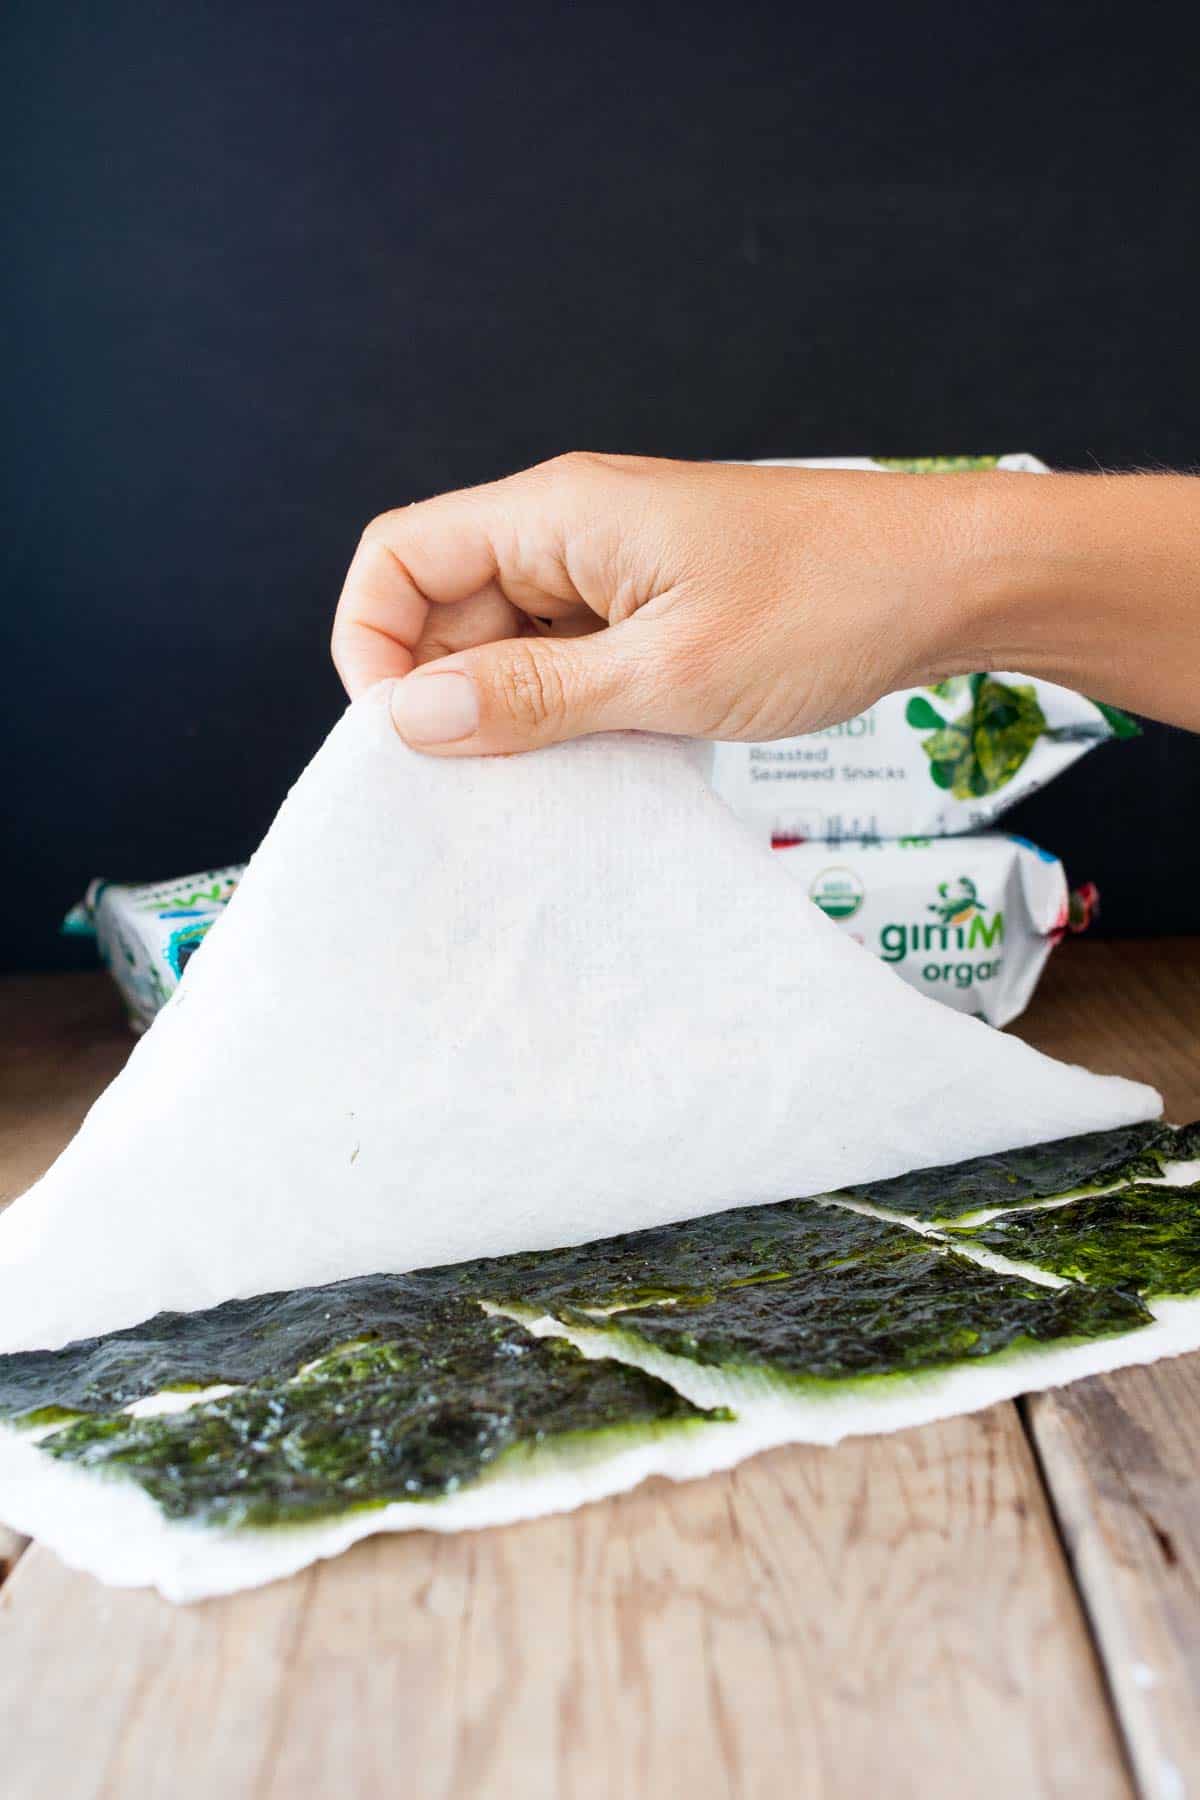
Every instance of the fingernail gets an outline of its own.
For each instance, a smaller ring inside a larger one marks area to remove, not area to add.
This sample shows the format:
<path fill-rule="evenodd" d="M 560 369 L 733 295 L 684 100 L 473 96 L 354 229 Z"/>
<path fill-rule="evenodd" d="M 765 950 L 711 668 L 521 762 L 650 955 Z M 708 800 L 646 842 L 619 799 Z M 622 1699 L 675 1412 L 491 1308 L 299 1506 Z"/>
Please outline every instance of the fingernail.
<path fill-rule="evenodd" d="M 423 673 L 413 673 L 399 682 L 392 688 L 391 713 L 394 726 L 403 739 L 415 746 L 444 744 L 458 741 L 474 733 L 479 727 L 480 711 L 477 688 L 470 676 L 461 672 Z"/>

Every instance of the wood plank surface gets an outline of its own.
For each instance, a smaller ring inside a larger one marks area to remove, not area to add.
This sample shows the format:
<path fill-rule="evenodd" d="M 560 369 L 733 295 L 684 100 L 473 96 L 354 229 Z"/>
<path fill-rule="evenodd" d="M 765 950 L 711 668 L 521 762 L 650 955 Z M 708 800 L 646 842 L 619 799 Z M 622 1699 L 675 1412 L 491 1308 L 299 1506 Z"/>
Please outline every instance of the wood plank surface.
<path fill-rule="evenodd" d="M 1015 1406 L 890 1437 L 771 1452 L 726 1475 L 676 1488 L 662 1481 L 567 1517 L 447 1539 L 426 1534 L 369 1541 L 341 1558 L 259 1592 L 176 1610 L 149 1593 L 108 1591 L 34 1546 L 0 1592 L 0 1714 L 6 1774 L 14 1794 L 121 1797 L 393 1795 L 659 1796 L 900 1795 L 1126 1794 L 1129 1778 L 1083 1612 Z M 1158 1081 L 1173 1116 L 1191 1116 L 1200 1010 L 1200 945 L 1070 944 L 1057 954 L 1022 1033 L 1058 1055 Z M 10 1048 L 0 1112 L 0 1193 L 17 1193 L 49 1160 L 130 1046 L 102 977 L 0 984 Z M 1172 1442 L 1148 1402 L 1138 1416 L 1171 1476 L 1195 1449 Z M 1085 1472 L 1081 1508 L 1105 1580 L 1114 1542 L 1098 1530 Z M 1105 1628 L 1089 1593 L 1097 1582 L 1072 1530 L 1074 1552 L 1105 1647 Z M 1168 1507 L 1166 1531 L 1181 1563 L 1193 1544 Z M 1164 1371 L 1136 1372 L 1155 1394 Z M 1161 1644 L 1146 1668 L 1168 1670 Z M 1164 1757 L 1183 1753 L 1160 1729 Z M 1061 1480 L 1055 1502 L 1070 1526 Z"/>
<path fill-rule="evenodd" d="M 110 1592 L 34 1548 L 0 1594 L 0 1731 L 7 1766 L 60 1800 L 306 1799 L 310 1796 L 620 1800 L 682 1795 L 760 1800 L 833 1796 L 1121 1796 L 1129 1789 L 1081 1617 L 1013 1406 L 892 1437 L 770 1453 L 725 1476 L 677 1487 L 663 1481 L 572 1515 L 478 1534 L 377 1539 L 272 1588 L 176 1610 L 146 1592 Z"/>
<path fill-rule="evenodd" d="M 1150 1083 L 1162 1092 L 1166 1116 L 1178 1123 L 1200 1117 L 1200 940 L 1199 936 L 1119 941 L 1068 941 L 1052 955 L 1029 1010 L 1011 1028 L 1014 1034 L 1062 1060 Z"/>
<path fill-rule="evenodd" d="M 1181 1800 L 1200 1793 L 1200 1355 L 1142 1369 L 1131 1369 L 1030 1400 L 1032 1431 L 1104 1661 L 1141 1793 L 1153 1800 Z"/>
<path fill-rule="evenodd" d="M 1140 1791 L 1154 1800 L 1182 1800 L 1200 1793 L 1200 1355 L 1124 1371 L 1029 1399 L 1028 1420 L 1114 1696 Z M 1200 939 L 1085 945 L 1052 962 L 1046 984 L 1019 1029 L 1032 1041 L 1062 1056 L 1153 1082 L 1163 1091 L 1167 1115 L 1180 1122 L 1200 1117 Z"/>
<path fill-rule="evenodd" d="M 77 1129 L 90 1106 L 124 1064 L 134 1042 L 113 984 L 104 973 L 4 977 L 0 982 L 0 1207 L 13 1200 L 41 1175 Z"/>
<path fill-rule="evenodd" d="M 118 995 L 105 974 L 6 976 L 0 983 L 0 1211 L 42 1174 L 80 1125 L 88 1109 L 126 1061 L 133 1042 Z M 0 1583 L 5 1580 L 28 1545 L 28 1539 L 0 1523 Z"/>

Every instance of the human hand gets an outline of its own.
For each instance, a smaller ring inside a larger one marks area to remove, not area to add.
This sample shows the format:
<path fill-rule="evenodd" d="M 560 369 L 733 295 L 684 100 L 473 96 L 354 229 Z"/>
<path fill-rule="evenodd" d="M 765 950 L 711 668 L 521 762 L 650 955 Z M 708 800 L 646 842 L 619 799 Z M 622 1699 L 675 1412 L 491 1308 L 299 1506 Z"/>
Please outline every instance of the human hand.
<path fill-rule="evenodd" d="M 391 696 L 395 727 L 411 745 L 438 755 L 509 753 L 596 731 L 629 728 L 722 739 L 763 740 L 817 730 L 865 709 L 884 693 L 988 664 L 972 636 L 979 624 L 964 597 L 975 588 L 996 484 L 1044 484 L 1045 478 L 1010 475 L 913 475 L 687 463 L 635 457 L 571 454 L 493 484 L 445 495 L 383 515 L 366 528 L 346 579 L 333 632 L 333 659 L 352 698 L 383 677 L 401 677 Z"/>

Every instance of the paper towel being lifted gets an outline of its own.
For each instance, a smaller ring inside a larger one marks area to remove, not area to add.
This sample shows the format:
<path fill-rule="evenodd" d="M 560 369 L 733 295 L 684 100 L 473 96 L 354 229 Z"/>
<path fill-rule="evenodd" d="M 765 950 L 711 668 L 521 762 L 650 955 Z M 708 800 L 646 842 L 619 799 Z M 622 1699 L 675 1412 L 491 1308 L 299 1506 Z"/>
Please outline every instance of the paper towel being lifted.
<path fill-rule="evenodd" d="M 1067 1066 L 923 999 L 837 930 L 708 789 L 691 746 L 636 734 L 591 739 L 515 758 L 437 761 L 412 753 L 393 734 L 382 685 L 350 708 L 289 796 L 230 904 L 192 959 L 184 982 L 50 1172 L 0 1219 L 0 1351 L 55 1346 L 173 1310 L 358 1275 L 561 1244 L 902 1173 L 912 1168 L 1154 1117 L 1161 1101 L 1149 1087 Z"/>

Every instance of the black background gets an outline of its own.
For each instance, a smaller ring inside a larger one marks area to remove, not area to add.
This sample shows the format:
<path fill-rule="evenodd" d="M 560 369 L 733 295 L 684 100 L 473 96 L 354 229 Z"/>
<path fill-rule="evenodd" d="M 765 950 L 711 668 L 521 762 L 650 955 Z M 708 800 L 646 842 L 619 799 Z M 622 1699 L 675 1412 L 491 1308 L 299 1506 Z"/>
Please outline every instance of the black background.
<path fill-rule="evenodd" d="M 1033 449 L 1060 467 L 1192 466 L 1196 460 L 1197 20 L 1185 38 L 1156 29 L 1154 9 L 1101 5 L 843 8 L 768 5 L 650 8 L 364 4 L 59 6 L 37 3 L 8 12 L 16 236 L 5 262 L 15 316 L 10 333 L 5 711 L 10 729 L 0 959 L 36 967 L 79 958 L 55 926 L 91 874 L 150 879 L 243 858 L 341 705 L 325 649 L 331 610 L 360 526 L 377 510 L 577 446 L 710 457 Z M 1009 819 L 1101 884 L 1111 932 L 1198 929 L 1200 740 L 1153 727 L 1139 743 L 1101 750 Z"/>

